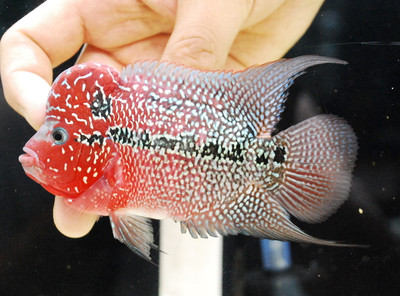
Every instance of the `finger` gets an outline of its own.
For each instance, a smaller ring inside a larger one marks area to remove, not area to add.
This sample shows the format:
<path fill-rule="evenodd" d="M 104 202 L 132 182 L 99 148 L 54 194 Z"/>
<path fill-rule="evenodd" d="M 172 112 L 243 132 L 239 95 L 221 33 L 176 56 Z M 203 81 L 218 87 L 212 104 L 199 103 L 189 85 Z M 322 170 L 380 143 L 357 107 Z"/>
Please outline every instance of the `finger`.
<path fill-rule="evenodd" d="M 315 16 L 321 7 L 323 0 L 287 0 L 265 19 L 254 25 L 242 30 L 233 43 L 231 51 L 231 58 L 239 63 L 244 67 L 276 60 L 282 57 L 299 39 L 305 32 L 312 22 Z"/>
<path fill-rule="evenodd" d="M 52 81 L 52 68 L 73 55 L 79 48 L 84 40 L 78 16 L 74 14 L 74 10 L 66 5 L 72 1 L 59 1 L 49 0 L 21 19 L 3 35 L 0 48 L 1 74 L 5 97 L 11 106 L 26 118 L 33 127 L 38 128 L 43 120 L 49 86 Z"/>
<path fill-rule="evenodd" d="M 106 52 L 91 45 L 87 45 L 78 58 L 77 63 L 82 63 L 92 61 L 94 61 L 114 67 L 116 69 L 121 70 L 125 66 L 133 63 L 139 60 L 151 60 L 160 59 L 167 43 L 169 36 L 168 34 L 159 34 L 137 42 L 135 42 L 119 48 L 117 52 Z"/>
<path fill-rule="evenodd" d="M 62 197 L 56 196 L 53 211 L 53 217 L 55 225 L 59 231 L 63 234 L 68 237 L 74 238 L 78 238 L 86 235 L 92 228 L 95 222 L 98 220 L 99 216 L 94 214 L 87 213 L 80 211 L 74 209 L 67 205 Z"/>
<path fill-rule="evenodd" d="M 148 1 L 130 0 L 74 0 L 78 3 L 77 8 L 82 19 L 83 26 L 85 29 L 85 43 L 89 44 L 107 51 L 111 53 L 128 44 L 143 40 L 159 33 L 167 33 L 172 31 L 174 23 L 174 16 L 165 8 L 169 5 L 165 5 L 176 0 L 165 1 L 164 5 L 159 3 L 151 6 L 147 5 Z M 160 14 L 156 12 L 160 10 Z"/>
<path fill-rule="evenodd" d="M 46 104 L 47 99 L 50 88 L 50 86 L 46 80 L 36 74 L 25 71 L 17 71 L 8 76 L 1 74 L 2 82 L 5 96 L 10 106 L 26 119 L 29 124 L 37 131 L 44 121 Z"/>
<path fill-rule="evenodd" d="M 223 67 L 225 63 L 232 44 L 243 23 L 246 19 L 251 9 L 249 3 L 252 1 L 243 1 L 239 0 L 231 1 L 217 1 L 213 0 L 193 1 L 178 0 L 177 17 L 174 29 L 163 55 L 162 59 L 192 66 L 197 68 L 210 69 Z"/>

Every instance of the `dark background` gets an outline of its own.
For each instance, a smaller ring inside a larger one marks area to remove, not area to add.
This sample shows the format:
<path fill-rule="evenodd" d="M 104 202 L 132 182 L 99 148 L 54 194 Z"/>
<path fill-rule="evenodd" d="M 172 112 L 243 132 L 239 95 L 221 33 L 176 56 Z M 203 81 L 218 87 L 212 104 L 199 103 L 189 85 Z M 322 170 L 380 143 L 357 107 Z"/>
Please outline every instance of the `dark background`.
<path fill-rule="evenodd" d="M 292 244 L 293 266 L 285 272 L 273 273 L 262 271 L 258 239 L 240 236 L 227 238 L 224 242 L 224 295 L 397 295 L 400 289 L 400 75 L 400 5 L 397 0 L 376 1 L 368 0 L 339 1 L 327 0 L 308 32 L 286 56 L 290 57 L 306 54 L 316 54 L 334 56 L 349 62 L 348 66 L 324 65 L 309 69 L 307 74 L 297 79 L 293 87 L 279 128 L 283 129 L 298 121 L 317 113 L 332 113 L 344 117 L 353 127 L 358 137 L 360 149 L 349 199 L 332 218 L 321 224 L 310 225 L 294 221 L 305 231 L 317 237 L 367 245 L 369 248 L 349 248 L 327 247 Z M 26 176 L 17 159 L 25 142 L 34 134 L 33 129 L 6 104 L 2 96 L 0 103 L 0 295 L 157 295 L 158 268 L 131 253 L 124 245 L 113 239 L 108 219 L 101 219 L 87 237 L 79 239 L 67 239 L 55 229 L 52 219 L 53 197 Z M 0 34 L 37 5 L 42 1 L 4 1 L 0 2 Z M 199 282 L 199 287 L 208 284 Z"/>

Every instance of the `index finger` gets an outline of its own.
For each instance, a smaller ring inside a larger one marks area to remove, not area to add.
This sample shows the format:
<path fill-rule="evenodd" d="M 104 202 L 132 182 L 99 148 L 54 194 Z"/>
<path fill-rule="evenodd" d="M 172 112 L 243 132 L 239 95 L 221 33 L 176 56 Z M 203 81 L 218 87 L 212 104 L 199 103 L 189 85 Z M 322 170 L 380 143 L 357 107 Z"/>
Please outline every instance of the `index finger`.
<path fill-rule="evenodd" d="M 5 97 L 9 104 L 19 113 L 24 116 L 31 125 L 36 129 L 43 123 L 46 101 L 52 79 L 52 69 L 75 54 L 83 43 L 84 38 L 79 15 L 73 7 L 73 1 L 64 1 L 48 0 L 23 18 L 14 25 L 3 35 L 0 46 L 1 74 Z"/>

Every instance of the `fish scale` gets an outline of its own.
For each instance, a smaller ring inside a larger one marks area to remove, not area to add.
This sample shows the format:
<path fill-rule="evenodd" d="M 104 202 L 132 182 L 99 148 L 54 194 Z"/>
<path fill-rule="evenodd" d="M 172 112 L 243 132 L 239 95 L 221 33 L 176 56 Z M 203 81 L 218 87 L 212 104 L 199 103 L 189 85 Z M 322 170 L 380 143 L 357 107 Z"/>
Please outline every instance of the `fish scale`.
<path fill-rule="evenodd" d="M 283 111 L 288 89 L 296 78 L 309 66 L 326 63 L 345 63 L 337 59 L 317 56 L 305 56 L 252 67 L 241 72 L 203 71 L 165 62 L 152 61 L 138 62 L 125 68 L 120 74 L 111 67 L 93 63 L 77 65 L 63 72 L 54 82 L 48 100 L 45 123 L 26 145 L 20 160 L 27 174 L 51 192 L 64 198 L 71 211 L 83 211 L 110 217 L 114 236 L 143 258 L 150 259 L 150 248 L 154 247 L 152 229 L 149 218 L 170 218 L 180 222 L 182 233 L 187 231 L 194 237 L 240 234 L 277 239 L 337 246 L 334 242 L 310 237 L 289 221 L 290 214 L 306 222 L 319 222 L 326 218 L 347 199 L 357 150 L 357 141 L 352 129 L 344 120 L 332 115 L 321 115 L 313 117 L 272 136 L 273 131 Z"/>

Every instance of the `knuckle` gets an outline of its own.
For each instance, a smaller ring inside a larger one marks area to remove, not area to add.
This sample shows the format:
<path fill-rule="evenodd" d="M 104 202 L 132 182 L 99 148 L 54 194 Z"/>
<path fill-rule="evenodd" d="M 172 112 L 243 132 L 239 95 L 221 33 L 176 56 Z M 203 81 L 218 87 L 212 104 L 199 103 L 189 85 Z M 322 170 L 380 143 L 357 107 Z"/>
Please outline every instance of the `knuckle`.
<path fill-rule="evenodd" d="M 205 68 L 212 68 L 221 64 L 219 60 L 219 56 L 218 45 L 216 37 L 213 33 L 205 29 L 201 30 L 195 29 L 197 30 L 191 30 L 191 32 L 196 32 L 196 34 L 191 33 L 184 35 L 174 42 L 172 49 L 172 56 L 178 60 L 190 65 Z"/>

